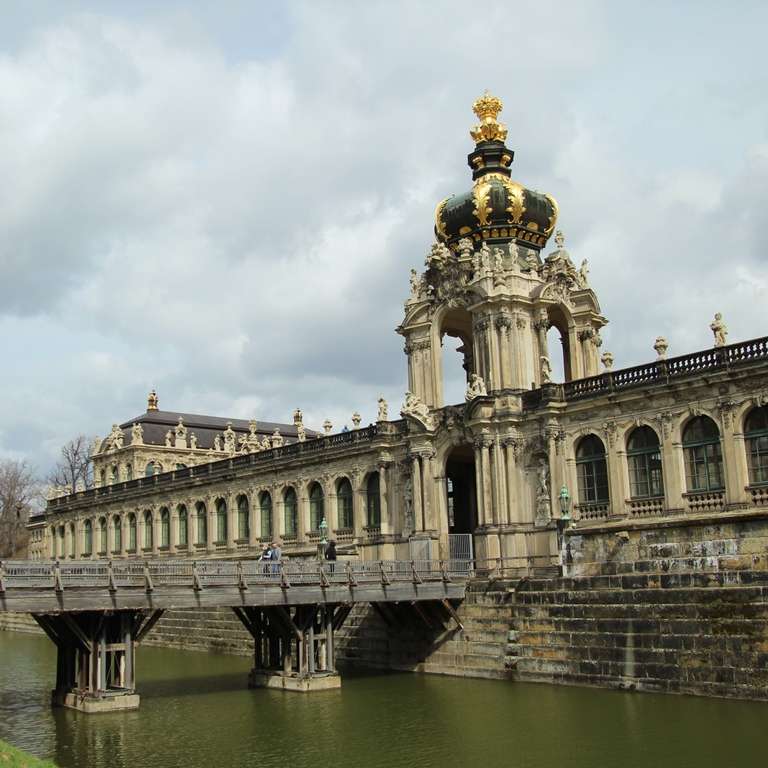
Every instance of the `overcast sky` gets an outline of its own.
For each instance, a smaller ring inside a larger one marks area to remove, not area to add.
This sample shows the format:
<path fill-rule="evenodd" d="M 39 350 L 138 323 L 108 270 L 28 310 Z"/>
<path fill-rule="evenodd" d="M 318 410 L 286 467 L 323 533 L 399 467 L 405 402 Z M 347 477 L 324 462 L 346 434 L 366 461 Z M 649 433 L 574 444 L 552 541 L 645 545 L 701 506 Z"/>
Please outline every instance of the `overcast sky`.
<path fill-rule="evenodd" d="M 471 102 L 487 88 L 504 100 L 515 179 L 557 198 L 567 247 L 576 263 L 587 257 L 603 312 L 611 320 L 603 336 L 619 367 L 651 360 L 656 335 L 668 336 L 671 356 L 711 346 L 710 322 L 715 311 L 723 312 L 733 342 L 768 334 L 768 127 L 767 4 L 739 2 L 358 2 L 27 2 L 0 2 L 0 456 L 25 457 L 45 471 L 64 441 L 81 432 L 94 436 L 144 411 L 147 391 L 155 386 L 163 409 L 285 422 L 299 406 L 313 428 L 329 417 L 339 429 L 354 410 L 373 421 L 378 394 L 387 396 L 395 416 L 407 381 L 399 324 L 411 265 L 420 268 L 431 241 L 436 201 L 469 188 Z"/>

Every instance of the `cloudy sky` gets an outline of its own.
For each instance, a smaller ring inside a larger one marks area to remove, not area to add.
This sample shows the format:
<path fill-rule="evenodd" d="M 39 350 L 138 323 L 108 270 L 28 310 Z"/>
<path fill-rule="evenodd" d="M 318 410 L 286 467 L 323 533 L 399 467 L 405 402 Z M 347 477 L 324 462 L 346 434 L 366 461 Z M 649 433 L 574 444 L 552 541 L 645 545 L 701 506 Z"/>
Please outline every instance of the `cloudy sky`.
<path fill-rule="evenodd" d="M 572 2 L 252 2 L 1 1 L 0 10 L 0 456 L 25 457 L 44 471 L 63 442 L 81 431 L 91 436 L 144 411 L 147 390 L 155 386 L 165 409 L 281 421 L 301 406 L 311 427 L 329 417 L 339 429 L 357 409 L 368 423 L 380 393 L 399 405 L 407 378 L 401 338 L 396 335 L 411 266 L 420 267 L 431 242 L 434 205 L 440 198 L 469 189 L 471 103 L 486 87 L 503 98 L 516 179 L 558 198 L 568 248 L 576 262 L 589 258 L 593 283 L 610 324 L 603 336 L 619 367 L 650 360 L 656 335 L 667 335 L 672 355 L 711 346 L 709 323 L 715 310 L 723 312 L 733 341 L 768 335 L 768 109 L 764 33 L 768 23 L 766 3 Z"/>

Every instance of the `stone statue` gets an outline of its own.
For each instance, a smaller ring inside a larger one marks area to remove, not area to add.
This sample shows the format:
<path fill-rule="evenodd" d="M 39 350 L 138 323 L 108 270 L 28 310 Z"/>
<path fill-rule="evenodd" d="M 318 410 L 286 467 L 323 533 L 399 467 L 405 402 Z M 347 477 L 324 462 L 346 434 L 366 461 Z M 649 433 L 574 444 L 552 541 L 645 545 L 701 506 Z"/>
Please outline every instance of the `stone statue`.
<path fill-rule="evenodd" d="M 191 432 L 189 438 L 190 448 L 193 449 L 197 449 L 198 445 L 198 440 L 196 434 L 193 432 Z"/>
<path fill-rule="evenodd" d="M 214 438 L 213 445 L 213 450 L 219 452 L 223 451 L 222 440 L 222 435 L 216 434 Z"/>
<path fill-rule="evenodd" d="M 491 253 L 488 244 L 483 242 L 479 251 L 481 272 L 482 276 L 486 276 L 490 274 L 491 264 Z"/>
<path fill-rule="evenodd" d="M 297 438 L 298 442 L 306 442 L 306 431 L 302 423 L 297 425 Z"/>
<path fill-rule="evenodd" d="M 493 267 L 494 285 L 496 286 L 503 285 L 505 281 L 505 272 L 503 255 L 503 250 L 500 248 L 495 248 L 493 252 Z"/>
<path fill-rule="evenodd" d="M 378 400 L 378 410 L 377 421 L 382 422 L 388 420 L 388 405 L 386 400 L 382 396 Z"/>
<path fill-rule="evenodd" d="M 509 258 L 510 267 L 513 274 L 520 274 L 519 262 L 518 264 L 519 251 L 518 246 L 512 241 L 510 241 L 507 247 Z"/>
<path fill-rule="evenodd" d="M 666 354 L 668 347 L 668 343 L 665 337 L 661 336 L 656 338 L 653 349 L 657 352 L 658 360 L 663 360 L 666 358 Z"/>
<path fill-rule="evenodd" d="M 473 241 L 469 238 L 465 237 L 459 240 L 458 245 L 459 257 L 463 259 L 468 259 L 473 257 L 474 249 Z"/>
<path fill-rule="evenodd" d="M 412 268 L 410 271 L 410 298 L 416 301 L 419 297 L 420 291 L 420 280 L 416 269 Z"/>
<path fill-rule="evenodd" d="M 231 422 L 228 422 L 226 428 L 223 433 L 224 439 L 224 448 L 226 452 L 233 453 L 236 451 L 236 434 L 232 428 Z"/>
<path fill-rule="evenodd" d="M 271 438 L 271 448 L 277 448 L 282 446 L 284 442 L 279 430 L 279 428 L 276 428 Z"/>
<path fill-rule="evenodd" d="M 450 256 L 450 252 L 446 246 L 442 243 L 434 243 L 431 248 L 425 260 L 425 264 L 430 267 L 438 269 L 442 268 L 448 260 Z"/>
<path fill-rule="evenodd" d="M 354 412 L 352 415 L 351 420 L 353 424 L 353 429 L 358 429 L 360 426 L 361 420 L 361 416 L 358 412 Z"/>
<path fill-rule="evenodd" d="M 165 446 L 168 447 L 172 447 L 173 436 L 173 432 L 170 429 L 166 432 L 165 437 Z"/>
<path fill-rule="evenodd" d="M 156 392 L 153 388 L 148 395 L 147 406 L 147 411 L 158 410 L 158 397 Z"/>
<path fill-rule="evenodd" d="M 188 431 L 183 422 L 183 417 L 179 417 L 177 426 L 175 429 L 175 447 L 180 448 L 187 448 L 187 437 Z"/>
<path fill-rule="evenodd" d="M 117 450 L 122 448 L 124 439 L 123 432 L 117 424 L 113 424 L 112 427 L 109 438 L 110 445 L 113 450 Z"/>
<path fill-rule="evenodd" d="M 143 429 L 142 424 L 134 423 L 131 428 L 131 445 L 139 445 L 143 444 Z"/>
<path fill-rule="evenodd" d="M 537 472 L 536 511 L 535 525 L 546 525 L 549 521 L 551 517 L 551 507 L 549 481 L 549 467 L 546 459 L 542 457 L 539 461 Z"/>
<path fill-rule="evenodd" d="M 550 361 L 548 357 L 544 355 L 540 356 L 540 361 L 541 383 L 544 384 L 551 383 L 552 370 Z"/>
<path fill-rule="evenodd" d="M 264 437 L 261 443 L 261 449 L 264 450 L 270 450 L 272 447 L 272 443 L 269 436 L 264 436 Z"/>
<path fill-rule="evenodd" d="M 413 499 L 413 485 L 411 477 L 409 476 L 405 479 L 404 488 L 404 534 L 406 535 L 414 530 Z"/>
<path fill-rule="evenodd" d="M 564 236 L 562 230 L 557 230 L 555 234 L 554 240 L 558 250 L 563 250 L 565 241 Z"/>
<path fill-rule="evenodd" d="M 722 318 L 722 313 L 716 313 L 713 321 L 710 325 L 710 327 L 713 332 L 715 341 L 714 342 L 714 347 L 721 347 L 726 345 L 728 332 L 727 327 Z"/>
<path fill-rule="evenodd" d="M 536 272 L 540 266 L 540 262 L 536 254 L 532 250 L 528 250 L 525 256 L 526 269 Z"/>
<path fill-rule="evenodd" d="M 583 288 L 588 288 L 588 282 L 589 268 L 587 259 L 584 258 L 578 271 L 578 284 Z"/>
<path fill-rule="evenodd" d="M 610 371 L 612 369 L 614 362 L 614 358 L 611 352 L 607 351 L 601 355 L 601 361 L 606 371 Z"/>
<path fill-rule="evenodd" d="M 475 373 L 471 373 L 465 396 L 466 401 L 468 402 L 477 397 L 487 395 L 487 391 L 485 383 L 482 377 Z"/>
<path fill-rule="evenodd" d="M 328 419 L 326 419 L 323 424 L 324 433 L 328 435 L 330 434 L 333 428 L 332 422 Z"/>

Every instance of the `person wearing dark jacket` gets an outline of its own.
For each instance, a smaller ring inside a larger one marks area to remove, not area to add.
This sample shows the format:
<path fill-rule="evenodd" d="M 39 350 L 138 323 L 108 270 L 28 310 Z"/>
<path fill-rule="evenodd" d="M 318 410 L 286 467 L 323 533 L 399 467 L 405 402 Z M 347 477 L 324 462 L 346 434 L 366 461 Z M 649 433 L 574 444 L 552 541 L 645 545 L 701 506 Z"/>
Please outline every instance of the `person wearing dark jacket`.
<path fill-rule="evenodd" d="M 329 561 L 337 561 L 337 556 L 336 543 L 334 540 L 330 540 L 325 551 L 325 559 Z"/>

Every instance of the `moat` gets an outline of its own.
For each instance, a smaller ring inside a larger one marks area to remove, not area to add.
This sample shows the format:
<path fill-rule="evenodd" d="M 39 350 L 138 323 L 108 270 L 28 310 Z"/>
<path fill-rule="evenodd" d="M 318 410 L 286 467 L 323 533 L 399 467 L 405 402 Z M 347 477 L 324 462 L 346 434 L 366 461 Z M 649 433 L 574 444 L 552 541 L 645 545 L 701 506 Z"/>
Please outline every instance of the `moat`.
<path fill-rule="evenodd" d="M 41 637 L 0 631 L 0 738 L 64 768 L 214 766 L 359 766 L 395 768 L 402 766 L 489 765 L 519 768 L 591 768 L 667 766 L 682 768 L 749 765 L 764 752 L 763 726 L 768 711 L 765 704 L 679 696 L 669 696 L 407 674 L 346 674 L 342 690 L 305 696 L 274 691 L 245 689 L 249 659 L 156 648 L 140 649 L 142 705 L 139 711 L 92 716 L 48 706 L 55 659 L 52 643 Z"/>

